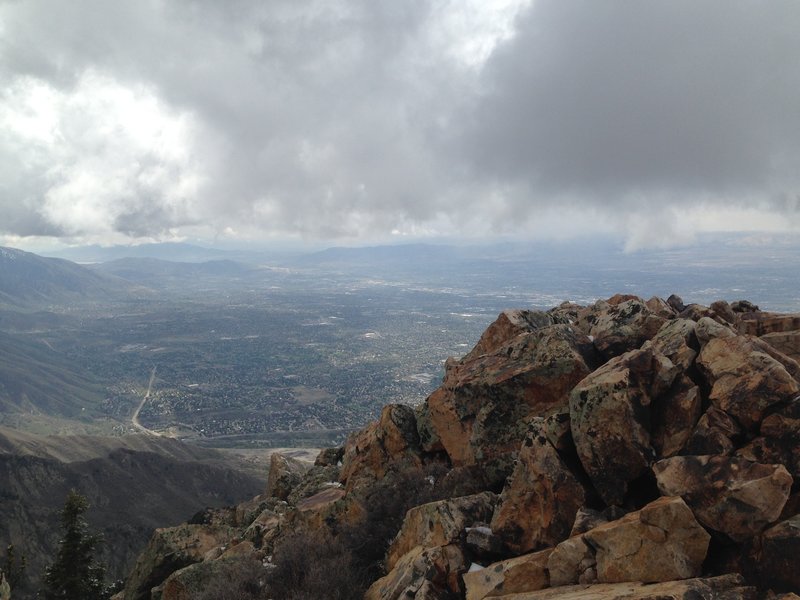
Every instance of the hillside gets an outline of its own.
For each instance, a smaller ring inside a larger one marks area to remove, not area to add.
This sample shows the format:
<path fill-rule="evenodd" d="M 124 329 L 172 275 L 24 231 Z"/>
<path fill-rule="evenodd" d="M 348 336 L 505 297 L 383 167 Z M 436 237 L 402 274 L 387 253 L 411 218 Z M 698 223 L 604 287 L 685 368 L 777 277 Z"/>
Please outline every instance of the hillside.
<path fill-rule="evenodd" d="M 145 545 L 153 528 L 174 525 L 186 520 L 203 506 L 225 506 L 249 498 L 263 490 L 265 473 L 254 474 L 250 468 L 219 452 L 197 448 L 169 439 L 146 435 L 134 435 L 117 438 L 82 436 L 37 436 L 0 427 L 0 547 L 4 548 L 10 543 L 27 556 L 32 589 L 44 567 L 52 558 L 59 536 L 59 512 L 69 489 L 77 489 L 88 498 L 92 506 L 88 518 L 92 526 L 103 534 L 105 540 L 103 556 L 110 566 L 109 576 L 121 578 L 132 566 L 133 560 Z"/>
<path fill-rule="evenodd" d="M 800 592 L 800 315 L 765 313 L 747 301 L 684 306 L 679 297 L 643 299 L 620 294 L 588 306 L 565 303 L 548 311 L 515 310 L 502 313 L 464 358 L 448 360 L 443 384 L 419 406 L 386 405 L 378 421 L 351 435 L 343 447 L 324 450 L 308 472 L 288 457 L 273 456 L 266 494 L 232 509 L 209 511 L 201 521 L 155 532 L 116 599 L 209 600 L 294 597 L 380 600 L 583 599 L 589 598 L 750 600 L 774 592 Z"/>
<path fill-rule="evenodd" d="M 0 247 L 0 305 L 5 304 L 23 307 L 39 304 L 47 305 L 87 299 L 93 300 L 108 299 L 133 290 L 132 286 L 126 282 L 96 273 L 87 268 L 63 259 L 49 258 L 7 247 Z"/>
<path fill-rule="evenodd" d="M 41 340 L 32 340 L 30 336 L 14 335 L 0 332 L 0 419 L 3 413 L 24 413 L 71 419 L 89 420 L 99 415 L 102 402 L 105 396 L 104 386 L 92 375 L 77 365 L 71 357 L 58 352 Z"/>

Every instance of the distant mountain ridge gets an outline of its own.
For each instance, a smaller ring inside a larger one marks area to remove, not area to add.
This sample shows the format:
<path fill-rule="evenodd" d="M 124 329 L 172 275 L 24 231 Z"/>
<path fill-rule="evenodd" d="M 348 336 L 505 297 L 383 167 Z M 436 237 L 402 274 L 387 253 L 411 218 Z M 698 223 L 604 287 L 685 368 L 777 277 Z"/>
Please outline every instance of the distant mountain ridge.
<path fill-rule="evenodd" d="M 130 284 L 93 271 L 87 268 L 64 259 L 50 258 L 8 247 L 0 247 L 0 304 L 5 303 L 15 306 L 28 307 L 33 304 L 54 303 L 85 299 L 106 299 L 131 291 Z"/>

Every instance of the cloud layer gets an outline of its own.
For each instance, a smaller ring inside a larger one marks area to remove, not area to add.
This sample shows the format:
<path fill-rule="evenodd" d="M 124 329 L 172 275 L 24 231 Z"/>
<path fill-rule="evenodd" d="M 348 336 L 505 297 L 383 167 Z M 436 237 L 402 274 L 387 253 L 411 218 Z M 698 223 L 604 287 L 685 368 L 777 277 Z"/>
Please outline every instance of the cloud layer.
<path fill-rule="evenodd" d="M 0 4 L 0 163 L 0 236 L 49 236 L 78 241 L 172 239 L 180 236 L 373 240 L 399 235 L 490 235 L 496 233 L 573 233 L 598 225 L 657 241 L 712 228 L 798 228 L 800 113 L 796 108 L 800 82 L 800 5 L 790 0 L 761 4 L 722 1 L 645 3 L 548 0 L 493 2 L 354 0 L 336 2 L 158 1 L 106 3 L 99 0 L 78 0 L 69 3 L 29 2 Z"/>

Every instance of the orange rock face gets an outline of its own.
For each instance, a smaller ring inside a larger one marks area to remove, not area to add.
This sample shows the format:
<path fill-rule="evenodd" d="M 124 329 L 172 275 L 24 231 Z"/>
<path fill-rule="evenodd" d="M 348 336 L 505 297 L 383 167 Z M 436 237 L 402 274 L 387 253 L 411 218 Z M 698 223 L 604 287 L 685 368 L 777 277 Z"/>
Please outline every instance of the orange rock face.
<path fill-rule="evenodd" d="M 468 465 L 516 452 L 526 431 L 525 418 L 565 405 L 571 388 L 590 372 L 597 360 L 593 347 L 588 338 L 570 325 L 554 325 L 519 335 L 492 353 L 459 362 L 449 369 L 442 386 L 429 397 L 427 402 L 431 427 L 439 443 L 455 465 Z"/>
<path fill-rule="evenodd" d="M 767 410 L 774 406 L 787 403 L 800 393 L 800 386 L 787 369 L 795 370 L 797 364 L 784 357 L 782 361 L 772 356 L 767 344 L 754 338 L 739 336 L 712 339 L 703 347 L 697 361 L 712 386 L 709 398 L 713 405 L 733 417 L 748 431 L 756 430 Z"/>
<path fill-rule="evenodd" d="M 509 550 L 517 554 L 544 547 L 553 546 L 567 538 L 578 511 L 586 502 L 586 493 L 582 485 L 566 465 L 547 438 L 544 420 L 538 419 L 533 424 L 524 441 L 512 476 L 504 488 L 491 522 L 492 531 L 501 538 Z"/>
<path fill-rule="evenodd" d="M 650 407 L 653 401 L 668 392 L 679 370 L 666 358 L 651 348 L 629 352 L 608 362 L 576 385 L 570 396 L 570 410 L 571 428 L 578 455 L 596 490 L 607 504 L 621 504 L 626 493 L 628 483 L 641 475 L 650 465 L 656 456 L 650 442 Z"/>

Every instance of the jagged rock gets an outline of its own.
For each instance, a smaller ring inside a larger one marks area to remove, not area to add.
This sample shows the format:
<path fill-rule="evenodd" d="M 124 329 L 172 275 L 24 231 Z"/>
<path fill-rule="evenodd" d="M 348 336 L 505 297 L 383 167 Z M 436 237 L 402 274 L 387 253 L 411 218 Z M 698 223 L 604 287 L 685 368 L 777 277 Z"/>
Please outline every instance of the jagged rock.
<path fill-rule="evenodd" d="M 555 323 L 574 324 L 578 321 L 580 311 L 584 309 L 581 305 L 567 301 L 565 301 L 558 306 L 550 309 L 547 311 L 553 318 Z"/>
<path fill-rule="evenodd" d="M 796 331 L 765 334 L 760 338 L 781 353 L 797 362 L 800 362 L 800 330 Z"/>
<path fill-rule="evenodd" d="M 156 529 L 146 549 L 139 557 L 125 585 L 124 600 L 150 600 L 150 590 L 160 584 L 173 572 L 194 563 L 202 561 L 207 553 L 214 548 L 223 545 L 236 536 L 236 530 L 225 526 L 203 525 L 184 525 L 172 528 Z"/>
<path fill-rule="evenodd" d="M 455 466 L 483 463 L 506 456 L 509 467 L 526 430 L 525 418 L 531 415 L 544 414 L 547 410 L 565 405 L 568 391 L 591 371 L 596 362 L 596 353 L 588 338 L 569 325 L 554 325 L 519 335 L 493 353 L 459 363 L 448 370 L 443 385 L 427 399 L 430 434 L 423 434 L 424 438 L 436 440 L 436 446 L 424 445 L 425 450 L 444 449 Z M 501 480 L 509 473 L 500 471 Z"/>
<path fill-rule="evenodd" d="M 683 311 L 679 313 L 678 318 L 687 319 L 698 321 L 704 318 L 710 319 L 722 324 L 727 323 L 724 319 L 717 315 L 715 311 L 708 307 L 697 304 L 689 304 Z"/>
<path fill-rule="evenodd" d="M 677 314 L 685 310 L 686 306 L 682 298 L 676 294 L 672 294 L 667 298 L 666 302 Z"/>
<path fill-rule="evenodd" d="M 331 487 L 312 496 L 299 501 L 294 509 L 287 516 L 294 531 L 314 531 L 321 530 L 333 522 L 342 525 L 353 525 L 363 517 L 364 511 L 362 506 L 353 494 L 348 495 L 344 489 Z"/>
<path fill-rule="evenodd" d="M 738 300 L 731 303 L 731 309 L 736 313 L 748 313 L 759 312 L 760 310 L 758 306 L 747 300 Z"/>
<path fill-rule="evenodd" d="M 756 600 L 757 592 L 755 588 L 746 585 L 742 575 L 731 574 L 712 578 L 699 578 L 650 584 L 638 582 L 609 583 L 576 585 L 545 589 L 529 593 L 498 597 L 498 599 L 515 600 L 696 600 L 704 599 L 711 600 Z"/>
<path fill-rule="evenodd" d="M 650 444 L 650 404 L 669 389 L 679 371 L 668 359 L 650 347 L 629 352 L 610 361 L 582 380 L 572 391 L 569 399 L 572 434 L 580 460 L 598 492 L 606 504 L 621 504 L 627 490 L 627 484 L 641 475 L 656 456 Z"/>
<path fill-rule="evenodd" d="M 743 458 L 724 456 L 677 456 L 660 461 L 653 466 L 660 492 L 666 495 L 681 496 L 692 509 L 700 522 L 712 529 L 725 534 L 738 543 L 748 540 L 778 519 L 788 498 L 793 479 L 782 465 L 767 465 L 751 462 Z"/>
<path fill-rule="evenodd" d="M 783 363 L 769 354 L 775 351 L 756 338 L 739 336 L 712 339 L 702 349 L 697 361 L 712 387 L 709 398 L 713 405 L 733 417 L 748 431 L 756 430 L 767 410 L 776 405 L 786 403 L 800 393 L 800 385 L 787 370 L 789 359 L 785 358 Z"/>
<path fill-rule="evenodd" d="M 411 509 L 407 512 L 400 530 L 387 551 L 386 562 L 387 569 L 391 570 L 403 556 L 417 546 L 428 548 L 436 546 L 444 546 L 458 542 L 467 527 L 480 522 L 487 522 L 491 517 L 497 498 L 491 491 L 478 494 L 428 503 Z"/>
<path fill-rule="evenodd" d="M 634 296 L 613 297 L 607 302 L 601 301 L 596 303 L 582 312 L 578 323 L 593 339 L 596 348 L 607 359 L 641 347 L 644 342 L 652 338 L 665 323 L 665 319 L 652 312 L 641 299 Z"/>
<path fill-rule="evenodd" d="M 482 558 L 489 557 L 494 558 L 502 554 L 504 550 L 502 540 L 499 536 L 495 535 L 488 524 L 477 523 L 472 526 L 466 528 L 466 548 L 474 555 Z"/>
<path fill-rule="evenodd" d="M 697 325 L 695 329 L 695 335 L 701 346 L 705 346 L 711 339 L 722 337 L 734 337 L 737 335 L 735 331 L 726 325 L 718 322 L 708 317 L 702 317 L 697 321 Z"/>
<path fill-rule="evenodd" d="M 697 325 L 695 321 L 684 319 L 674 319 L 665 323 L 652 339 L 646 342 L 642 347 L 652 347 L 665 356 L 674 364 L 684 371 L 692 365 L 699 350 L 699 345 L 695 333 Z"/>
<path fill-rule="evenodd" d="M 340 465 L 344 454 L 344 447 L 335 447 L 333 448 L 328 448 L 321 450 L 315 460 L 314 465 L 324 467 L 334 466 L 335 467 Z"/>
<path fill-rule="evenodd" d="M 519 334 L 533 331 L 557 323 L 550 314 L 541 311 L 521 310 L 504 310 L 498 317 L 484 332 L 475 347 L 462 360 L 469 360 L 495 351 L 506 344 Z"/>
<path fill-rule="evenodd" d="M 234 588 L 245 564 L 253 571 L 264 570 L 260 559 L 254 556 L 243 557 L 239 556 L 223 558 L 194 564 L 172 573 L 161 586 L 161 600 L 194 600 L 203 592 L 207 592 L 210 586 L 228 590 Z"/>
<path fill-rule="evenodd" d="M 736 456 L 741 456 L 749 460 L 766 464 L 779 463 L 785 466 L 794 479 L 800 478 L 800 397 L 797 397 L 787 406 L 764 418 L 758 431 L 761 435 L 736 452 Z"/>
<path fill-rule="evenodd" d="M 667 319 L 673 319 L 679 311 L 677 311 L 664 300 L 659 297 L 654 296 L 645 302 L 646 306 L 655 314 L 660 317 Z"/>
<path fill-rule="evenodd" d="M 416 420 L 413 408 L 399 404 L 385 406 L 378 421 L 370 424 L 359 432 L 350 436 L 345 446 L 340 475 L 340 481 L 346 484 L 347 489 L 351 490 L 360 485 L 364 485 L 381 478 L 392 468 L 421 467 L 421 461 Z"/>
<path fill-rule="evenodd" d="M 687 454 L 694 455 L 729 454 L 736 448 L 735 440 L 742 436 L 742 431 L 736 421 L 726 413 L 712 406 L 701 416 L 684 449 Z"/>
<path fill-rule="evenodd" d="M 788 519 L 765 531 L 761 538 L 761 550 L 757 568 L 763 586 L 782 591 L 800 591 L 800 514 Z"/>
<path fill-rule="evenodd" d="M 544 433 L 551 445 L 560 452 L 574 452 L 574 443 L 572 437 L 569 410 L 569 406 L 567 404 L 544 418 Z"/>
<path fill-rule="evenodd" d="M 304 462 L 277 452 L 270 456 L 270 464 L 266 490 L 266 495 L 277 498 L 285 501 L 292 491 L 302 480 L 304 475 L 309 469 L 310 465 Z"/>
<path fill-rule="evenodd" d="M 267 504 L 263 509 L 247 526 L 241 537 L 244 540 L 248 540 L 261 547 L 271 549 L 274 541 L 279 531 L 285 520 L 285 515 L 288 509 L 288 505 L 284 502 L 276 502 L 271 504 Z"/>
<path fill-rule="evenodd" d="M 626 513 L 619 507 L 611 506 L 602 511 L 597 510 L 586 507 L 581 508 L 577 513 L 570 533 L 570 537 L 577 536 L 603 524 L 622 518 Z"/>
<path fill-rule="evenodd" d="M 710 309 L 714 311 L 717 316 L 728 323 L 733 324 L 736 320 L 736 314 L 725 300 L 719 300 L 714 302 L 710 305 Z"/>
<path fill-rule="evenodd" d="M 591 583 L 597 580 L 595 551 L 588 544 L 582 535 L 564 540 L 553 549 L 548 558 L 548 571 L 550 579 L 550 585 L 554 587 L 567 585 L 575 583 Z"/>
<path fill-rule="evenodd" d="M 460 592 L 459 577 L 466 569 L 463 553 L 457 545 L 448 545 L 443 547 L 424 548 L 420 546 L 413 548 L 398 561 L 386 576 L 373 583 L 364 596 L 364 600 L 405 600 L 410 597 L 419 600 L 442 600 L 451 592 Z"/>
<path fill-rule="evenodd" d="M 768 312 L 751 312 L 740 314 L 737 320 L 738 333 L 757 336 L 762 336 L 767 334 L 788 332 L 800 330 L 800 314 L 783 314 Z"/>
<path fill-rule="evenodd" d="M 686 375 L 679 375 L 669 392 L 654 402 L 652 409 L 652 421 L 651 444 L 658 457 L 668 457 L 678 454 L 686 445 L 693 433 L 700 417 L 702 400 L 699 388 Z"/>
<path fill-rule="evenodd" d="M 640 510 L 626 515 L 620 519 L 600 526 L 588 532 L 582 536 L 595 551 L 597 578 L 599 582 L 610 583 L 626 581 L 660 582 L 699 576 L 711 536 L 698 524 L 686 503 L 679 497 L 663 497 L 650 503 Z"/>
<path fill-rule="evenodd" d="M 547 437 L 544 419 L 538 418 L 533 421 L 522 445 L 513 474 L 503 490 L 491 523 L 492 531 L 502 538 L 507 548 L 518 554 L 543 547 L 552 546 L 563 540 L 568 536 L 577 512 L 586 501 L 586 493 L 582 485 L 563 461 Z"/>
<path fill-rule="evenodd" d="M 462 576 L 466 590 L 466 600 L 481 600 L 488 597 L 494 597 L 523 592 L 529 592 L 545 588 L 550 585 L 548 562 L 552 549 L 547 549 L 536 553 L 528 554 L 491 564 L 483 569 L 466 573 Z"/>
<path fill-rule="evenodd" d="M 331 487 L 340 487 L 341 483 L 339 482 L 340 468 L 336 466 L 321 466 L 313 465 L 303 476 L 301 480 L 292 490 L 287 499 L 290 505 L 295 505 L 302 500 L 312 496 Z"/>
<path fill-rule="evenodd" d="M 556 546 L 549 558 L 548 567 L 552 586 L 597 582 L 608 583 L 627 581 L 661 582 L 698 576 L 707 552 L 710 536 L 697 522 L 687 504 L 680 497 L 661 497 L 640 510 L 594 528 L 582 535 L 570 538 Z"/>

